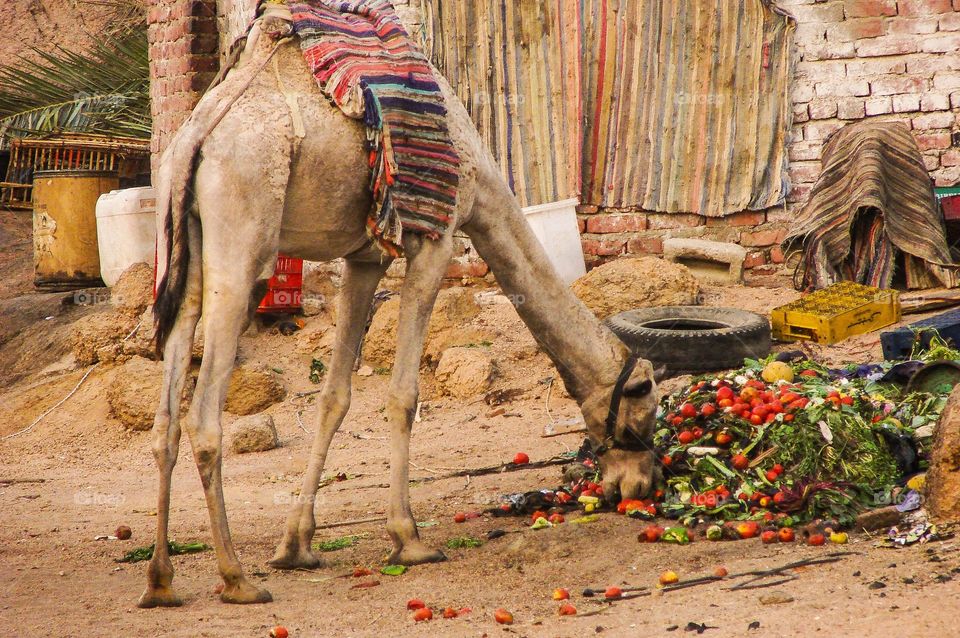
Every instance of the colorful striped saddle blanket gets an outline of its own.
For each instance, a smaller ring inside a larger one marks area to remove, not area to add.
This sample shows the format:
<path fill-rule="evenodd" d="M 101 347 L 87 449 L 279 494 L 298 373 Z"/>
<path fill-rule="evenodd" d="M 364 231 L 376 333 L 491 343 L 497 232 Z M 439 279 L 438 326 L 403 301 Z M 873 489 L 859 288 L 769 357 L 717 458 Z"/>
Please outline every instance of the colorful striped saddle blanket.
<path fill-rule="evenodd" d="M 286 0 L 307 63 L 322 90 L 349 118 L 362 119 L 367 128 L 374 206 L 368 217 L 368 231 L 384 251 L 394 256 L 401 254 L 401 235 L 406 230 L 437 239 L 450 223 L 455 206 L 459 181 L 459 158 L 448 131 L 444 99 L 429 62 L 404 29 L 393 5 L 387 0 Z"/>

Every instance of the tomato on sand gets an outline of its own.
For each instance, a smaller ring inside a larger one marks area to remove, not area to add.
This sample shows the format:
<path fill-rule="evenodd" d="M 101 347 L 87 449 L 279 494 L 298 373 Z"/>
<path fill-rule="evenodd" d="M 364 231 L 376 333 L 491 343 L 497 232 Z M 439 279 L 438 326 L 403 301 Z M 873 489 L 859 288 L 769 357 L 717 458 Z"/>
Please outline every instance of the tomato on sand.
<path fill-rule="evenodd" d="M 558 588 L 553 591 L 552 596 L 553 600 L 557 600 L 558 601 L 563 600 L 567 600 L 570 598 L 570 594 L 568 590 L 564 588 Z"/>
<path fill-rule="evenodd" d="M 494 611 L 494 618 L 498 624 L 512 624 L 514 620 L 512 613 L 502 608 L 500 608 Z"/>
<path fill-rule="evenodd" d="M 425 608 L 418 609 L 414 612 L 413 617 L 414 621 L 418 622 L 432 620 L 433 616 L 433 612 L 430 608 L 424 607 Z"/>
<path fill-rule="evenodd" d="M 407 610 L 416 610 L 425 608 L 426 606 L 423 600 L 415 598 L 408 600 L 407 605 Z"/>
<path fill-rule="evenodd" d="M 451 607 L 448 607 L 443 610 L 442 614 L 443 618 L 448 619 L 455 618 L 459 615 L 457 611 Z"/>
<path fill-rule="evenodd" d="M 568 603 L 564 603 L 559 607 L 558 614 L 562 616 L 569 616 L 576 615 L 576 608 L 572 604 Z"/>
<path fill-rule="evenodd" d="M 607 587 L 604 593 L 604 597 L 607 599 L 617 599 L 622 597 L 622 589 L 616 586 Z"/>
<path fill-rule="evenodd" d="M 454 515 L 454 522 L 458 523 L 462 523 L 466 521 L 468 519 L 467 518 L 466 514 L 462 512 L 459 512 Z"/>
<path fill-rule="evenodd" d="M 513 460 L 513 465 L 522 465 L 526 464 L 530 462 L 530 458 L 526 453 L 522 452 L 518 452 L 515 456 Z"/>
<path fill-rule="evenodd" d="M 722 566 L 718 566 L 714 571 L 714 576 L 719 577 L 717 578 L 722 578 L 726 577 L 729 573 L 726 567 Z"/>
<path fill-rule="evenodd" d="M 275 626 L 270 630 L 269 634 L 270 638 L 288 638 L 289 634 L 288 630 L 283 626 Z"/>
<path fill-rule="evenodd" d="M 673 571 L 668 570 L 661 573 L 659 577 L 659 583 L 662 585 L 669 585 L 677 583 L 679 581 L 679 577 L 677 573 Z"/>
<path fill-rule="evenodd" d="M 816 533 L 810 535 L 808 539 L 808 544 L 812 546 L 823 546 L 826 540 L 824 534 L 820 533 Z"/>
<path fill-rule="evenodd" d="M 761 541 L 765 544 L 770 544 L 778 542 L 779 538 L 777 532 L 773 530 L 766 530 L 761 533 Z"/>
<path fill-rule="evenodd" d="M 783 527 L 778 530 L 778 537 L 780 541 L 785 543 L 789 542 L 793 542 L 795 539 L 795 533 L 793 529 L 789 527 Z"/>

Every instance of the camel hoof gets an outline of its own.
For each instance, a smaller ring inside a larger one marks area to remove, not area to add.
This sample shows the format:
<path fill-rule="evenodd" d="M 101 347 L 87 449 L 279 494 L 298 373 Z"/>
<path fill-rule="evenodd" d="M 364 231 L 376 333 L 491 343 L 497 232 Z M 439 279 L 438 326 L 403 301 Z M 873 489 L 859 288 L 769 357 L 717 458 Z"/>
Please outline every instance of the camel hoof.
<path fill-rule="evenodd" d="M 137 604 L 138 608 L 175 607 L 182 606 L 183 602 L 173 591 L 172 588 L 167 587 L 163 588 L 154 588 L 148 587 L 140 597 Z"/>
<path fill-rule="evenodd" d="M 446 561 L 447 557 L 441 550 L 434 550 L 422 544 L 408 544 L 399 550 L 395 550 L 391 555 L 389 559 L 390 564 L 410 566 L 422 564 L 435 563 Z"/>
<path fill-rule="evenodd" d="M 259 604 L 272 602 L 272 596 L 267 590 L 258 588 L 245 581 L 242 581 L 231 587 L 225 587 L 220 596 L 221 601 L 225 603 L 236 604 Z"/>
<path fill-rule="evenodd" d="M 267 562 L 268 565 L 276 569 L 284 570 L 305 569 L 314 569 L 322 566 L 322 561 L 319 559 L 309 550 L 290 549 L 279 548 L 272 559 Z"/>

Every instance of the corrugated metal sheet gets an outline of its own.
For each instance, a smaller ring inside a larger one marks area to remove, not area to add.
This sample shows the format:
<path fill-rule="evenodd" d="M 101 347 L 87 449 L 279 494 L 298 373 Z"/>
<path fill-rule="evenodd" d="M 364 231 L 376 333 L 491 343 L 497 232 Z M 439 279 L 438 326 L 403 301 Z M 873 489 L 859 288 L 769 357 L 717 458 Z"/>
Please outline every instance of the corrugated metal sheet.
<path fill-rule="evenodd" d="M 524 205 L 564 198 L 579 186 L 583 203 L 718 216 L 748 209 L 761 209 L 782 203 L 788 190 L 786 145 L 791 121 L 789 87 L 794 21 L 762 0 L 663 0 L 657 3 L 637 0 L 420 0 L 433 59 L 459 92 Z M 477 95 L 487 96 L 489 104 L 475 104 Z"/>
<path fill-rule="evenodd" d="M 428 52 L 460 96 L 523 206 L 578 197 L 580 186 L 581 95 L 578 6 L 576 0 L 469 0 L 421 0 Z"/>

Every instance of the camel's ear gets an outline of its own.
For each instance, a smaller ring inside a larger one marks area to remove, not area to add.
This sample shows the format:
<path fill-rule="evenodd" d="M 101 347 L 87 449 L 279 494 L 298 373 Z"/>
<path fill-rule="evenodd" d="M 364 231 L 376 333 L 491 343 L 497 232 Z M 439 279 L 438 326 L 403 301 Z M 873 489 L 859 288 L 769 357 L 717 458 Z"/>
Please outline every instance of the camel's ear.
<path fill-rule="evenodd" d="M 649 379 L 639 379 L 637 380 L 630 381 L 623 387 L 623 396 L 631 398 L 641 398 L 646 396 L 651 392 L 653 385 L 653 381 Z"/>

